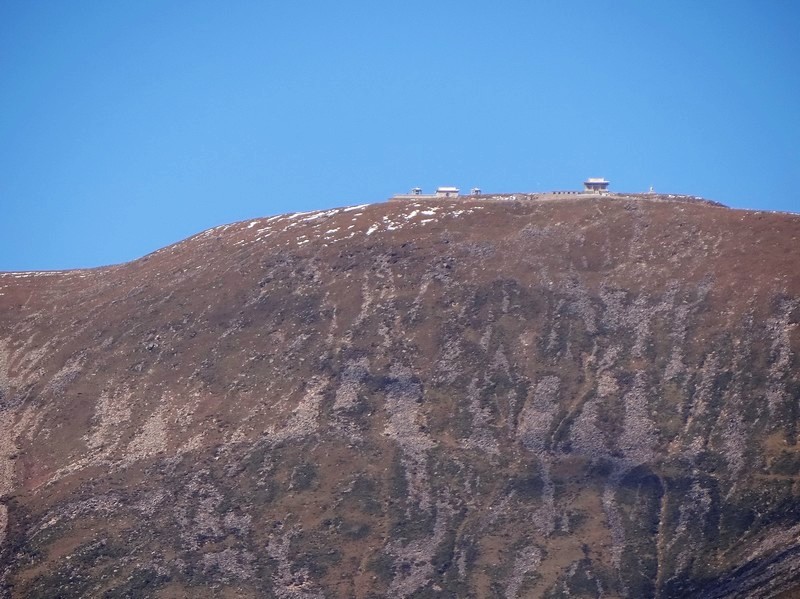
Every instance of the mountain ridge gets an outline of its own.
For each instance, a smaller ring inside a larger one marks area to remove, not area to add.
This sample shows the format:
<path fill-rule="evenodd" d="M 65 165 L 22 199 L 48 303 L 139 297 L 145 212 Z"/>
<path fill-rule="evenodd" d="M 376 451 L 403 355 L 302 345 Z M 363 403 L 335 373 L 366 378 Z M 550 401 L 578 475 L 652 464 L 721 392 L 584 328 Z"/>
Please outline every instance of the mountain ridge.
<path fill-rule="evenodd" d="M 800 276 L 796 271 L 800 217 L 739 211 L 698 202 L 599 197 L 591 199 L 394 202 L 262 218 L 216 227 L 127 264 L 44 276 L 0 276 L 0 375 L 3 439 L 0 445 L 0 494 L 6 515 L 2 559 L 8 596 L 226 596 L 328 597 L 411 596 L 773 596 L 797 588 L 798 476 L 797 422 Z"/>

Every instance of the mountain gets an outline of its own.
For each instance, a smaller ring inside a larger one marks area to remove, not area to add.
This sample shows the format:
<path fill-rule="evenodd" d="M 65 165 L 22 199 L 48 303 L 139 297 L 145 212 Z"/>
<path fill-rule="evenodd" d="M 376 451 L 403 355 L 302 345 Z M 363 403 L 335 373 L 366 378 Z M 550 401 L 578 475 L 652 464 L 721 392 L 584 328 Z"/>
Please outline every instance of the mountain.
<path fill-rule="evenodd" d="M 522 196 L 393 202 L 266 218 L 217 227 L 130 263 L 94 270 L 0 274 L 0 527 L 3 594 L 8 597 L 244 597 L 310 598 L 443 597 L 794 597 L 800 590 L 800 367 L 800 215 L 735 210 L 691 198 L 646 196 L 540 198 Z"/>

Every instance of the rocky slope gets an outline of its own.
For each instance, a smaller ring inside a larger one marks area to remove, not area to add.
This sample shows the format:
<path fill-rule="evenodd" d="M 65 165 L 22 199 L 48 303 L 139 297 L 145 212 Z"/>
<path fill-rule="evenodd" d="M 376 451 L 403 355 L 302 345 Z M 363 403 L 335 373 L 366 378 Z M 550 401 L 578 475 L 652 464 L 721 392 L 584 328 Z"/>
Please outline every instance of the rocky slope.
<path fill-rule="evenodd" d="M 397 202 L 267 218 L 218 227 L 129 264 L 87 271 L 0 274 L 0 523 L 3 594 L 10 597 L 554 597 L 788 597 L 800 588 L 800 448 L 797 443 L 800 394 L 800 216 L 733 210 L 699 202 L 630 197 L 593 199 Z"/>

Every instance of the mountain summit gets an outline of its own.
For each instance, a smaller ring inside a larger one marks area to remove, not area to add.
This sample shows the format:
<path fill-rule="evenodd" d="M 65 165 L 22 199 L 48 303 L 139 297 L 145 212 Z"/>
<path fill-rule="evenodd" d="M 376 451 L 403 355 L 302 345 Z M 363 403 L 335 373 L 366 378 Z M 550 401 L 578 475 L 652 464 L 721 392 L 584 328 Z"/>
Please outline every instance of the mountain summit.
<path fill-rule="evenodd" d="M 538 199 L 522 195 L 497 198 L 410 200 L 271 217 L 217 227 L 128 264 L 85 271 L 0 274 L 0 563 L 6 597 L 275 597 L 279 598 L 476 597 L 789 597 L 800 589 L 800 365 L 800 216 L 735 210 L 705 202 L 663 196 Z"/>

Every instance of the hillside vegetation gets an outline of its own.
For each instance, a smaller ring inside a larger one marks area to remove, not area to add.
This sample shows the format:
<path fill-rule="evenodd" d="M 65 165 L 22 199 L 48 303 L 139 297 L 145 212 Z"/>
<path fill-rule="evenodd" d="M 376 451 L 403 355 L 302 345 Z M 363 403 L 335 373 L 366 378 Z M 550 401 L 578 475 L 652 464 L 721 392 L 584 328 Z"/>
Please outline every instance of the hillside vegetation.
<path fill-rule="evenodd" d="M 632 198 L 397 202 L 267 218 L 218 227 L 128 264 L 86 271 L 0 274 L 0 528 L 3 593 L 9 597 L 275 597 L 279 598 L 476 597 L 781 597 L 800 590 L 800 364 L 800 216 L 740 211 L 700 202 Z"/>

